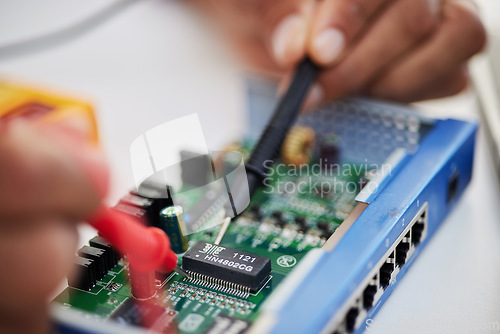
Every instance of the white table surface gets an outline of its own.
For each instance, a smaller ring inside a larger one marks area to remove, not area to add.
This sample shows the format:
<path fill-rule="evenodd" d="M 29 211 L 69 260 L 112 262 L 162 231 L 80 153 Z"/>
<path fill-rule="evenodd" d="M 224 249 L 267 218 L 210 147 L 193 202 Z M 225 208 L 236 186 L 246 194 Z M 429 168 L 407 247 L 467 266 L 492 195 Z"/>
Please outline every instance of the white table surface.
<path fill-rule="evenodd" d="M 16 79 L 37 83 L 90 98 L 97 109 L 102 139 L 108 154 L 113 174 L 113 183 L 109 201 L 114 202 L 133 185 L 129 156 L 129 144 L 137 136 L 156 125 L 183 115 L 198 112 L 209 149 L 218 150 L 229 140 L 239 137 L 245 126 L 245 93 L 243 76 L 235 62 L 199 21 L 178 2 L 155 0 L 143 0 L 133 5 L 87 34 L 69 43 L 31 54 L 9 59 L 0 59 L 0 77 Z M 478 138 L 473 180 L 457 207 L 448 218 L 374 320 L 370 333 L 500 333 L 500 193 L 498 181 L 495 176 L 482 132 Z M 0 0 L 0 45 L 60 29 L 89 15 L 112 1 L 45 0 L 41 1 L 17 0 Z M 477 119 L 477 110 L 472 93 L 467 93 L 455 98 L 424 103 L 425 112 L 435 116 Z M 89 228 L 82 228 L 82 244 L 94 232 Z"/>

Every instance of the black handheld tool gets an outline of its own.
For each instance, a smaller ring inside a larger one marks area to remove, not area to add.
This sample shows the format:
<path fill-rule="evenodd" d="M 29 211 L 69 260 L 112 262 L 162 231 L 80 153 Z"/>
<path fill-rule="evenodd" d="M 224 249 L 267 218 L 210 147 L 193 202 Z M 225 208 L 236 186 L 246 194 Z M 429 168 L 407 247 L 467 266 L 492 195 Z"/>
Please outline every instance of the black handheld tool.
<path fill-rule="evenodd" d="M 271 119 L 267 125 L 252 153 L 248 160 L 245 164 L 247 173 L 249 191 L 251 197 L 257 188 L 261 185 L 264 178 L 265 178 L 264 165 L 266 161 L 273 160 L 278 156 L 283 142 L 289 130 L 294 123 L 298 115 L 304 99 L 310 86 L 314 81 L 319 69 L 310 59 L 306 58 L 298 66 L 288 89 L 281 99 Z"/>

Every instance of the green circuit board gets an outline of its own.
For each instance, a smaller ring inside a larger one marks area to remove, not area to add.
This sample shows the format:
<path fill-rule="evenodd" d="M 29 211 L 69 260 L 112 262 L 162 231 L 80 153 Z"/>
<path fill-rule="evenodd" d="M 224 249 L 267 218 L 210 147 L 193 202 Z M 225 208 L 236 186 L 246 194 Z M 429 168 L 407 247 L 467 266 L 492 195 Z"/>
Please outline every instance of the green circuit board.
<path fill-rule="evenodd" d="M 267 298 L 311 249 L 321 247 L 347 216 L 355 206 L 355 198 L 361 188 L 367 174 L 365 168 L 351 164 L 344 164 L 342 168 L 326 175 L 322 174 L 300 172 L 284 169 L 271 175 L 267 187 L 258 190 L 253 197 L 249 206 L 244 213 L 231 221 L 220 245 L 266 257 L 271 260 L 272 273 L 261 289 L 257 292 L 237 295 L 225 292 L 199 281 L 187 279 L 176 273 L 167 276 L 157 275 L 157 284 L 160 289 L 153 307 L 146 306 L 146 312 L 157 314 L 153 328 L 159 331 L 166 331 L 171 326 L 175 326 L 180 333 L 204 333 L 212 327 L 217 318 L 226 317 L 232 321 L 240 319 L 249 324 L 257 318 L 259 309 Z M 131 290 L 127 272 L 127 262 L 122 259 L 108 274 L 89 291 L 85 291 L 68 287 L 53 301 L 64 307 L 83 312 L 89 317 L 114 319 L 120 322 L 138 326 L 144 325 L 133 313 Z M 189 235 L 189 246 L 200 240 L 214 242 L 220 228 L 220 225 Z M 185 206 L 197 205 L 199 199 L 195 192 L 190 192 L 190 197 L 181 199 Z M 182 264 L 182 256 L 178 258 Z M 301 192 L 300 185 L 305 189 Z"/>

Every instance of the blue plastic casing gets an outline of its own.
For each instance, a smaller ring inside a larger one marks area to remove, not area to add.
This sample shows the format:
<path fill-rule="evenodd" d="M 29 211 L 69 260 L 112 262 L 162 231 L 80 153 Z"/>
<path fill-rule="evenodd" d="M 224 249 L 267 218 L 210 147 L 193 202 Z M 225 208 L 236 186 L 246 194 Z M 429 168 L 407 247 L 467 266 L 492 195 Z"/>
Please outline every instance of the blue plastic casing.
<path fill-rule="evenodd" d="M 280 295 L 280 300 L 270 302 L 263 308 L 273 320 L 268 323 L 267 330 L 273 333 L 335 333 L 362 332 L 366 327 L 365 319 L 373 318 L 398 283 L 453 207 L 471 179 L 473 157 L 477 125 L 457 120 L 437 120 L 420 143 L 415 153 L 402 160 L 397 172 L 391 174 L 382 191 L 378 192 L 336 245 L 332 251 L 321 251 L 315 253 L 306 273 L 299 273 L 300 279 L 294 278 L 293 289 Z M 415 248 L 412 254 L 396 275 L 391 278 L 390 285 L 384 290 L 379 288 L 377 301 L 368 311 L 359 306 L 363 298 L 363 288 L 371 278 L 377 266 L 385 262 L 384 258 L 401 238 L 402 233 L 408 231 L 408 225 L 416 215 L 421 213 L 426 204 L 426 236 Z M 353 307 L 360 309 L 360 315 L 356 318 L 354 328 L 347 330 L 345 326 L 346 313 Z M 288 289 L 284 281 L 282 290 Z M 301 270 L 300 265 L 296 270 Z"/>

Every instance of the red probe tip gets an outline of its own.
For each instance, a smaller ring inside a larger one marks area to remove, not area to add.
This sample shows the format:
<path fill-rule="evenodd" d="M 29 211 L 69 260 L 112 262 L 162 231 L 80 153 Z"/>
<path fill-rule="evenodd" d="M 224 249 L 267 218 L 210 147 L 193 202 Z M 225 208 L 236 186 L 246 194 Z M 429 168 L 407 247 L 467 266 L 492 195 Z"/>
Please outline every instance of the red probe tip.
<path fill-rule="evenodd" d="M 98 230 L 100 235 L 108 241 L 123 254 L 127 256 L 130 264 L 137 270 L 145 272 L 155 271 L 172 272 L 176 267 L 178 260 L 176 255 L 170 248 L 170 243 L 167 235 L 160 229 L 153 227 L 147 227 L 143 225 L 136 219 L 126 214 L 116 210 L 107 208 L 103 208 L 93 217 L 89 219 L 89 223 Z"/>

